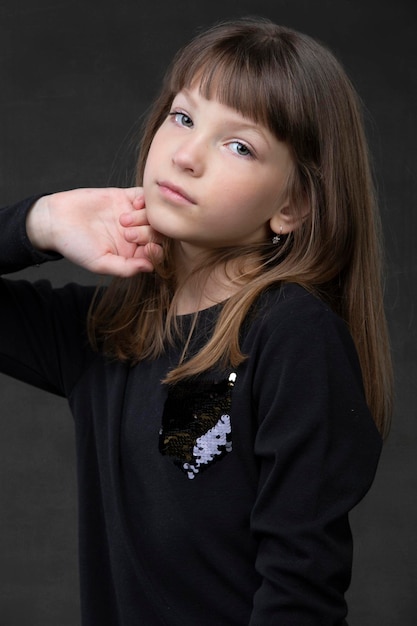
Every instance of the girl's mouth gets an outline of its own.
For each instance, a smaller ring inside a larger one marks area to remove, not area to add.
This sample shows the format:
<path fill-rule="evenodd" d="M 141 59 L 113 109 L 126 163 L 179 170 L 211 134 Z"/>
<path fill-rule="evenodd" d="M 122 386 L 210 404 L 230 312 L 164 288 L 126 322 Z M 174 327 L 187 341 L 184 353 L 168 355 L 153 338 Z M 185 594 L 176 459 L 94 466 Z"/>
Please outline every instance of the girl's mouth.
<path fill-rule="evenodd" d="M 196 204 L 195 200 L 190 196 L 180 187 L 167 181 L 159 181 L 157 183 L 158 187 L 164 197 L 180 203 Z"/>

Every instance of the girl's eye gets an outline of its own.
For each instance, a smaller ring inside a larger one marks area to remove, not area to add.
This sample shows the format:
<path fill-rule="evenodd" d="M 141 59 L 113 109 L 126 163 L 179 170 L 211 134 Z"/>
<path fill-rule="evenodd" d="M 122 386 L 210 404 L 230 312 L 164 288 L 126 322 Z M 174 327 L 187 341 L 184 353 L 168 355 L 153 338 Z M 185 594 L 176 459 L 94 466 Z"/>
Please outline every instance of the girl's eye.
<path fill-rule="evenodd" d="M 237 141 L 232 141 L 229 145 L 232 151 L 238 155 L 241 156 L 251 157 L 254 155 L 253 154 L 250 149 L 246 145 L 241 142 Z"/>
<path fill-rule="evenodd" d="M 178 111 L 174 111 L 170 113 L 170 114 L 174 119 L 176 123 L 180 125 L 180 126 L 184 126 L 189 128 L 193 126 L 193 123 L 191 118 L 186 114 L 182 112 Z"/>

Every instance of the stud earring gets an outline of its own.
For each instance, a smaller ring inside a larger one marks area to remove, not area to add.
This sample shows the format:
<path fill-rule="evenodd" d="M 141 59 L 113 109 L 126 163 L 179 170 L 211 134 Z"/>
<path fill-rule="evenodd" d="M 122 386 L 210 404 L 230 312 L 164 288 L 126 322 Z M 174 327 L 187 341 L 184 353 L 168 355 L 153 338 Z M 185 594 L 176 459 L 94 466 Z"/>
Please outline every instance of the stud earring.
<path fill-rule="evenodd" d="M 281 225 L 280 228 L 279 234 L 275 234 L 272 238 L 272 243 L 275 245 L 279 244 L 281 241 L 281 237 L 283 228 Z"/>

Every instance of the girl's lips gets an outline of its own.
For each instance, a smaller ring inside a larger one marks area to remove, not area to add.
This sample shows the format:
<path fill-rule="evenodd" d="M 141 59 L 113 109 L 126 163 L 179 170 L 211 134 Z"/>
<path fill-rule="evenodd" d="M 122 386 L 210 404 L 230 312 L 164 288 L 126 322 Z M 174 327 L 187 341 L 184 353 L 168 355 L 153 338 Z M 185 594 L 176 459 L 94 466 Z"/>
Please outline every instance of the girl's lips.
<path fill-rule="evenodd" d="M 161 181 L 157 183 L 159 188 L 163 195 L 167 197 L 177 201 L 184 202 L 192 204 L 196 204 L 195 200 L 188 195 L 182 188 L 169 182 L 165 181 Z"/>

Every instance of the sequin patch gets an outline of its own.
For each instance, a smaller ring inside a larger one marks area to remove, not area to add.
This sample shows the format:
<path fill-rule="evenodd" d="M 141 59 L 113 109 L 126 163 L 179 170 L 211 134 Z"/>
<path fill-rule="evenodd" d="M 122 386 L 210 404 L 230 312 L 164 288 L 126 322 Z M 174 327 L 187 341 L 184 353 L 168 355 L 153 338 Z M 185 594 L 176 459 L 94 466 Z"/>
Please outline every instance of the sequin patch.
<path fill-rule="evenodd" d="M 193 479 L 215 462 L 221 459 L 232 450 L 232 430 L 230 414 L 232 389 L 236 379 L 236 374 L 232 372 L 228 378 L 217 381 L 196 380 L 190 381 L 182 381 L 169 388 L 168 395 L 165 404 L 159 436 L 159 449 L 162 454 L 173 458 L 175 464 L 186 474 L 189 479 Z"/>

